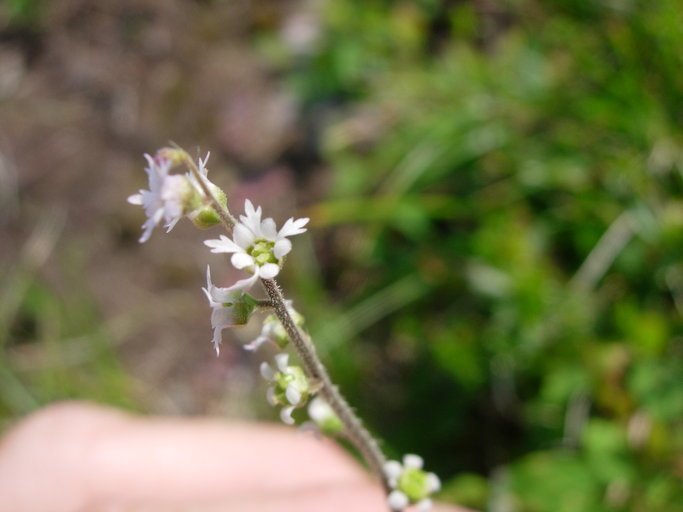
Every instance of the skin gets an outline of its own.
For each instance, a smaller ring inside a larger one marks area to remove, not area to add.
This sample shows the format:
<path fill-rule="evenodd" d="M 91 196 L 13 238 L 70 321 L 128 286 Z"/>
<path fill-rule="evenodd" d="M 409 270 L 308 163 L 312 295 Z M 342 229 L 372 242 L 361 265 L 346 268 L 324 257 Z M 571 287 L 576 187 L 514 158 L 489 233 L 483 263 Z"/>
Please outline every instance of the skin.
<path fill-rule="evenodd" d="M 71 402 L 52 405 L 25 418 L 0 441 L 0 512 L 217 512 L 221 511 L 288 512 L 386 511 L 385 498 L 378 484 L 332 441 L 277 425 L 234 423 L 205 418 L 197 419 L 143 417 L 92 404 Z M 466 512 L 458 507 L 436 506 L 432 509 L 439 512 Z"/>

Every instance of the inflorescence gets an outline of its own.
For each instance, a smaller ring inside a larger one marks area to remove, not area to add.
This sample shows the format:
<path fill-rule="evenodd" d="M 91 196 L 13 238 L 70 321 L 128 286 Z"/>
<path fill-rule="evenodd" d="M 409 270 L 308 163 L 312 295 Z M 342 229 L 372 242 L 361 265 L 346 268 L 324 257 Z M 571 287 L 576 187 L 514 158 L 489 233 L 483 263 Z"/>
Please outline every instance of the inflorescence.
<path fill-rule="evenodd" d="M 269 290 L 278 289 L 274 281 L 292 248 L 290 237 L 305 233 L 309 218 L 288 219 L 279 230 L 272 218 L 262 218 L 262 207 L 255 207 L 248 198 L 238 222 L 229 211 L 226 194 L 208 179 L 206 165 L 210 154 L 195 162 L 186 151 L 179 148 L 162 148 L 154 156 L 146 155 L 149 190 L 142 190 L 128 198 L 129 203 L 143 206 L 147 218 L 142 226 L 141 243 L 148 241 L 154 229 L 162 223 L 168 233 L 184 216 L 202 230 L 222 223 L 230 233 L 203 242 L 215 253 L 231 254 L 230 261 L 235 268 L 246 272 L 248 276 L 227 287 L 213 285 L 210 269 L 207 265 L 205 294 L 211 308 L 212 343 L 218 356 L 224 328 L 246 325 L 255 311 L 270 307 L 273 312 L 264 319 L 261 334 L 243 348 L 253 351 L 269 341 L 278 351 L 288 348 L 293 331 L 297 338 L 308 340 L 294 344 L 299 356 L 310 363 L 303 367 L 291 363 L 287 352 L 277 353 L 274 366 L 266 362 L 261 363 L 260 373 L 268 383 L 267 400 L 271 405 L 281 407 L 280 416 L 284 423 L 291 425 L 297 423 L 291 413 L 308 405 L 308 415 L 319 431 L 329 435 L 344 435 L 359 448 L 382 479 L 388 495 L 387 502 L 391 510 L 399 511 L 411 504 L 417 504 L 422 511 L 431 507 L 430 495 L 440 489 L 440 483 L 436 474 L 422 471 L 422 459 L 416 455 L 406 455 L 402 463 L 386 460 L 370 436 L 328 378 L 307 335 L 302 335 L 303 317 L 288 300 L 259 300 L 248 293 L 260 279 Z M 184 166 L 188 172 L 171 174 L 173 167 Z"/>

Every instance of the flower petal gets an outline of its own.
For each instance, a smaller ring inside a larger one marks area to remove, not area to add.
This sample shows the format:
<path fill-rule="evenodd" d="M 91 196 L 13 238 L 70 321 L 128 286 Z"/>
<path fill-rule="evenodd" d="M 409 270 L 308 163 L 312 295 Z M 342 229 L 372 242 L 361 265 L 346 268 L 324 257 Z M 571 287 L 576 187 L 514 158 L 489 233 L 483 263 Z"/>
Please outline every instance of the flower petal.
<path fill-rule="evenodd" d="M 211 252 L 214 253 L 231 253 L 240 251 L 244 250 L 240 246 L 224 235 L 220 235 L 220 239 L 213 239 L 204 241 L 204 244 L 212 249 Z"/>
<path fill-rule="evenodd" d="M 302 394 L 296 386 L 291 382 L 286 389 L 285 395 L 290 404 L 295 405 L 299 405 L 302 398 Z"/>
<path fill-rule="evenodd" d="M 425 512 L 429 511 L 432 507 L 432 500 L 428 498 L 427 498 L 420 500 L 417 505 L 420 512 Z"/>
<path fill-rule="evenodd" d="M 261 335 L 255 339 L 251 342 L 243 346 L 244 349 L 248 351 L 253 351 L 257 350 L 260 346 L 269 341 L 270 341 L 268 337 Z"/>
<path fill-rule="evenodd" d="M 246 199 L 245 202 L 245 215 L 240 217 L 240 222 L 244 225 L 255 235 L 260 234 L 260 228 L 262 211 L 260 205 L 256 210 L 250 200 Z"/>
<path fill-rule="evenodd" d="M 275 372 L 271 366 L 266 362 L 262 362 L 260 366 L 260 373 L 263 378 L 268 381 L 273 381 L 275 377 Z"/>
<path fill-rule="evenodd" d="M 271 263 L 267 263 L 259 268 L 258 273 L 260 278 L 267 279 L 271 279 L 276 276 L 279 272 L 280 268 L 277 264 Z"/>
<path fill-rule="evenodd" d="M 231 258 L 231 262 L 234 267 L 238 269 L 242 269 L 246 267 L 253 266 L 255 262 L 254 261 L 253 257 L 244 252 L 240 251 L 233 254 Z"/>
<path fill-rule="evenodd" d="M 273 253 L 275 257 L 279 260 L 284 256 L 290 252 L 292 248 L 292 242 L 284 237 L 276 242 L 273 248 Z"/>
<path fill-rule="evenodd" d="M 236 319 L 234 309 L 233 307 L 215 307 L 212 312 L 211 319 L 212 327 L 221 329 L 229 327 L 233 327 L 238 324 L 236 324 Z"/>
<path fill-rule="evenodd" d="M 288 365 L 288 361 L 289 355 L 286 353 L 280 353 L 276 355 L 275 354 L 275 359 L 276 365 L 279 371 L 283 373 L 287 371 Z"/>
<path fill-rule="evenodd" d="M 397 461 L 392 460 L 385 463 L 383 469 L 386 476 L 390 479 L 397 479 L 401 474 L 403 470 L 402 465 Z"/>
<path fill-rule="evenodd" d="M 441 488 L 441 483 L 439 477 L 434 473 L 428 473 L 427 476 L 427 483 L 429 487 L 429 492 L 431 493 L 438 492 Z"/>
<path fill-rule="evenodd" d="M 247 291 L 253 286 L 258 278 L 258 274 L 256 273 L 249 277 L 249 278 L 237 281 L 235 284 L 229 287 L 221 290 L 229 291 L 240 290 Z"/>
<path fill-rule="evenodd" d="M 403 458 L 403 463 L 406 468 L 422 469 L 423 464 L 423 459 L 419 455 L 411 454 L 406 454 Z"/>
<path fill-rule="evenodd" d="M 309 222 L 310 218 L 301 218 L 294 220 L 293 218 L 289 218 L 285 223 L 278 233 L 278 237 L 285 237 L 297 235 L 306 232 L 306 228 L 303 227 Z"/>
<path fill-rule="evenodd" d="M 143 197 L 141 191 L 140 193 L 132 195 L 127 198 L 128 203 L 135 205 L 142 205 L 143 203 Z"/>
<path fill-rule="evenodd" d="M 294 409 L 293 405 L 288 407 L 284 407 L 281 409 L 280 416 L 281 419 L 285 424 L 292 425 L 296 422 L 294 420 L 292 417 L 292 413 Z"/>
<path fill-rule="evenodd" d="M 398 490 L 393 490 L 389 495 L 387 499 L 387 503 L 392 510 L 402 510 L 409 504 L 409 500 L 406 494 Z"/>
<path fill-rule="evenodd" d="M 274 240 L 277 236 L 277 230 L 275 222 L 272 218 L 266 218 L 261 222 L 260 227 L 260 232 L 263 237 L 269 240 Z"/>
<path fill-rule="evenodd" d="M 220 350 L 220 345 L 222 342 L 222 330 L 220 327 L 216 327 L 215 329 L 214 327 L 214 333 L 212 341 L 217 357 L 219 356 Z"/>
<path fill-rule="evenodd" d="M 252 245 L 255 240 L 255 234 L 249 227 L 242 223 L 238 223 L 233 230 L 233 239 L 236 244 L 244 250 L 248 249 Z"/>

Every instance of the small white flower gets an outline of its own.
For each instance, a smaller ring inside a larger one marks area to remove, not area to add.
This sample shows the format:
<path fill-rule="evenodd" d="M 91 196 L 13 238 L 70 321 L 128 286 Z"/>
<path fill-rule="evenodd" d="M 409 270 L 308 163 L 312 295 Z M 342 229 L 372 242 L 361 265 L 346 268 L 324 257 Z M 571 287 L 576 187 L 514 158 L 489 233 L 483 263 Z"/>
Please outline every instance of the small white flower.
<path fill-rule="evenodd" d="M 402 510 L 409 504 L 417 504 L 420 511 L 425 512 L 431 508 L 432 502 L 429 496 L 440 489 L 440 480 L 436 474 L 423 471 L 423 459 L 417 455 L 409 454 L 404 456 L 402 464 L 397 461 L 389 461 L 385 464 L 383 469 L 389 485 L 392 490 L 388 497 L 388 504 L 392 510 Z"/>
<path fill-rule="evenodd" d="M 260 367 L 260 372 L 263 378 L 271 383 L 267 391 L 266 396 L 269 404 L 273 406 L 282 405 L 280 416 L 283 422 L 290 425 L 294 424 L 292 413 L 294 409 L 305 405 L 311 392 L 309 381 L 302 369 L 298 366 L 290 366 L 288 362 L 289 354 L 281 353 L 275 356 L 276 369 L 272 368 L 268 363 L 263 362 Z"/>
<path fill-rule="evenodd" d="M 168 233 L 184 215 L 184 206 L 191 191 L 191 186 L 186 176 L 168 174 L 173 164 L 171 160 L 160 156 L 154 157 L 144 154 L 149 166 L 144 169 L 147 173 L 149 182 L 149 190 L 140 190 L 138 194 L 131 195 L 128 199 L 129 204 L 142 205 L 148 218 L 143 225 L 143 232 L 139 240 L 142 244 L 148 240 L 154 228 L 163 220 Z"/>
<path fill-rule="evenodd" d="M 210 268 L 211 267 L 207 266 L 207 288 L 202 288 L 212 308 L 211 322 L 214 332 L 212 341 L 217 355 L 219 355 L 220 345 L 222 341 L 222 330 L 227 327 L 233 327 L 246 324 L 256 305 L 255 299 L 239 290 L 229 290 L 225 288 L 216 287 L 211 281 Z"/>
<path fill-rule="evenodd" d="M 244 269 L 251 273 L 251 277 L 239 281 L 228 289 L 250 289 L 258 278 L 271 279 L 278 274 L 285 255 L 291 251 L 293 245 L 287 238 L 307 231 L 304 227 L 308 222 L 308 218 L 295 219 L 289 218 L 279 232 L 272 218 L 261 219 L 262 215 L 261 207 L 255 209 L 251 201 L 245 200 L 245 215 L 240 216 L 240 222 L 234 227 L 232 239 L 222 235 L 217 239 L 204 241 L 213 253 L 232 253 L 231 262 L 236 269 Z"/>

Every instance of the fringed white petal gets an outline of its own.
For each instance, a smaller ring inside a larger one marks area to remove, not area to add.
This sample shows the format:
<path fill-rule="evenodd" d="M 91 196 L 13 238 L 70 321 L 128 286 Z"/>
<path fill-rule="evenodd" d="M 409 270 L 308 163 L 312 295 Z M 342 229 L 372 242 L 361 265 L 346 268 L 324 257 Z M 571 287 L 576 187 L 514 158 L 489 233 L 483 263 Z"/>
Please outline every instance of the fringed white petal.
<path fill-rule="evenodd" d="M 220 239 L 213 239 L 204 241 L 205 245 L 211 248 L 211 253 L 232 253 L 244 250 L 232 240 L 224 235 L 220 235 Z"/>
<path fill-rule="evenodd" d="M 289 218 L 279 232 L 277 237 L 287 237 L 296 235 L 304 233 L 307 229 L 303 227 L 309 222 L 310 218 L 302 218 L 294 220 L 293 218 Z"/>

